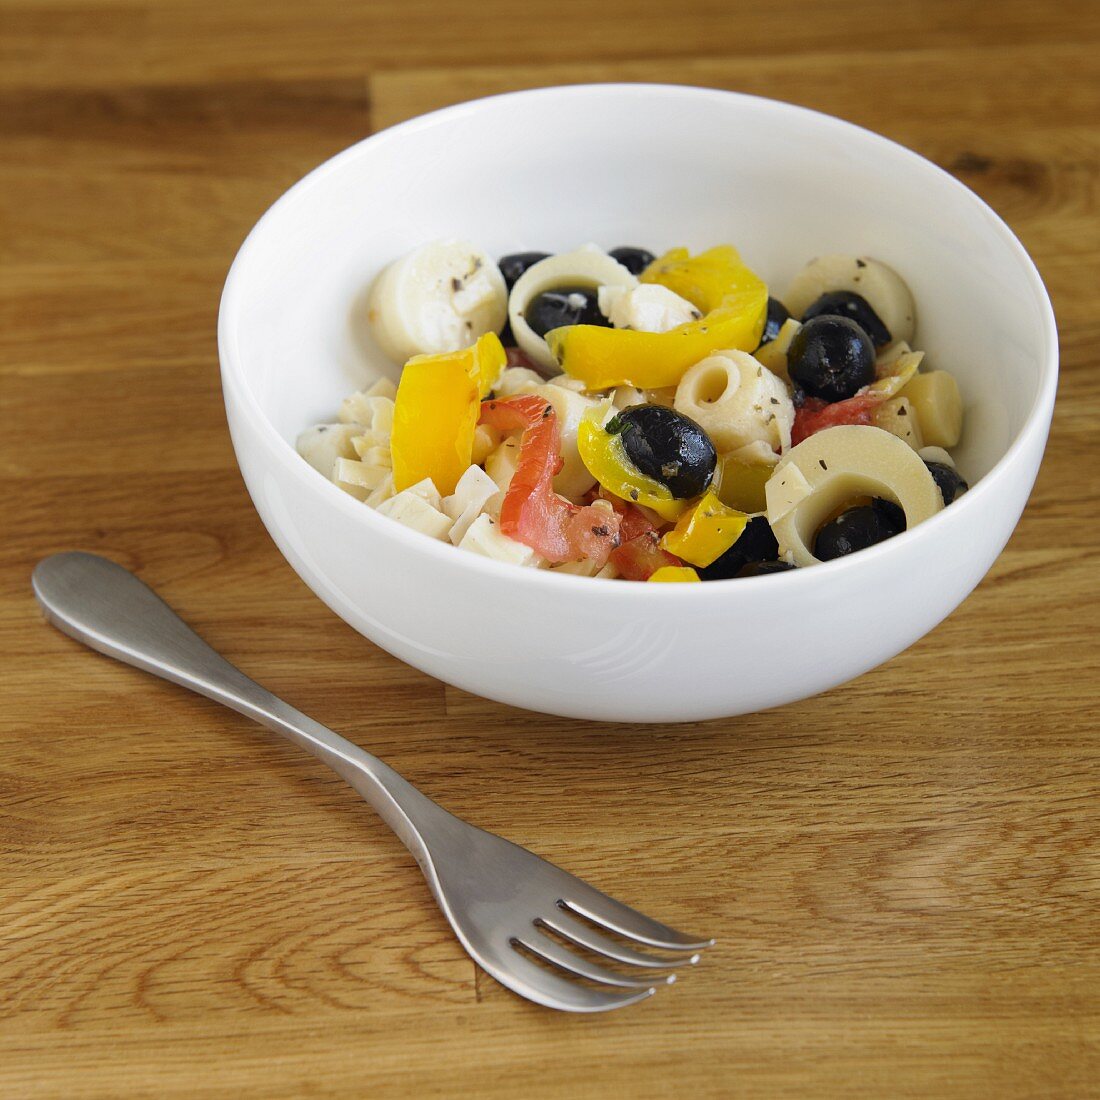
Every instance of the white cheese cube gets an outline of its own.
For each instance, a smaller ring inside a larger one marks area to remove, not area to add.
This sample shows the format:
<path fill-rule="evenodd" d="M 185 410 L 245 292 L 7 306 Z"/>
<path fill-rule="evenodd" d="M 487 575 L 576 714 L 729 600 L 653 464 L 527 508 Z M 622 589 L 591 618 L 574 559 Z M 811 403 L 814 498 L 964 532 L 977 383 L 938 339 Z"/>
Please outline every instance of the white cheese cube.
<path fill-rule="evenodd" d="M 612 393 L 612 402 L 615 408 L 621 410 L 634 406 L 647 403 L 645 391 L 632 386 L 619 386 Z"/>
<path fill-rule="evenodd" d="M 341 422 L 349 424 L 359 424 L 365 429 L 369 427 L 373 414 L 366 393 L 359 391 L 350 395 L 342 401 L 338 411 L 338 417 Z"/>
<path fill-rule="evenodd" d="M 334 466 L 333 473 L 333 480 L 342 487 L 348 485 L 360 487 L 369 491 L 376 489 L 389 473 L 387 469 L 362 462 L 343 458 L 338 458 Z"/>
<path fill-rule="evenodd" d="M 392 430 L 395 407 L 395 403 L 390 399 L 382 397 L 373 397 L 368 399 L 370 403 L 371 413 L 370 430 L 380 439 L 385 439 L 388 443 Z"/>
<path fill-rule="evenodd" d="M 873 415 L 874 425 L 887 431 L 901 439 L 918 452 L 924 445 L 917 413 L 912 403 L 907 397 L 899 396 L 883 402 L 875 411 Z"/>
<path fill-rule="evenodd" d="M 371 507 L 375 508 L 395 495 L 395 490 L 391 471 L 386 471 L 386 476 L 380 485 L 374 490 L 370 494 L 366 499 L 366 503 Z"/>
<path fill-rule="evenodd" d="M 508 437 L 485 459 L 485 469 L 502 493 L 506 492 L 518 464 L 520 449 L 520 440 L 515 437 Z"/>
<path fill-rule="evenodd" d="M 585 383 L 582 380 L 573 378 L 563 373 L 550 378 L 546 384 L 569 390 L 578 393 L 583 393 L 586 389 Z"/>
<path fill-rule="evenodd" d="M 640 284 L 629 289 L 618 286 L 600 286 L 597 292 L 599 309 L 609 320 L 613 327 L 653 333 L 662 333 L 699 319 L 703 316 L 692 304 L 666 287 L 658 284 Z"/>
<path fill-rule="evenodd" d="M 441 512 L 442 500 L 441 495 L 430 478 L 426 478 L 402 491 L 419 497 L 436 510 Z"/>
<path fill-rule="evenodd" d="M 496 429 L 480 423 L 475 429 L 471 457 L 474 464 L 483 466 L 488 456 L 501 442 L 502 434 Z"/>
<path fill-rule="evenodd" d="M 496 483 L 486 472 L 476 465 L 471 465 L 457 482 L 454 494 L 442 500 L 442 511 L 454 521 L 450 533 L 450 540 L 456 545 L 462 540 L 470 526 L 485 507 L 489 500 L 499 493 Z"/>
<path fill-rule="evenodd" d="M 389 446 L 376 446 L 365 447 L 360 453 L 362 461 L 366 464 L 387 469 L 392 469 L 391 452 Z"/>
<path fill-rule="evenodd" d="M 378 505 L 377 511 L 406 526 L 440 540 L 446 538 L 451 526 L 451 520 L 425 499 L 422 493 L 415 491 L 425 485 L 422 481 L 419 485 L 403 491 Z M 430 479 L 425 479 L 428 486 L 432 485 Z"/>
<path fill-rule="evenodd" d="M 770 523 L 774 523 L 788 513 L 812 492 L 810 484 L 797 466 L 790 462 L 777 473 L 773 474 L 765 484 L 765 494 L 767 509 L 767 516 Z"/>
<path fill-rule="evenodd" d="M 524 566 L 539 567 L 544 560 L 531 548 L 501 533 L 498 524 L 488 515 L 483 513 L 475 519 L 458 545 L 462 549 L 496 560 Z"/>
<path fill-rule="evenodd" d="M 352 394 L 341 403 L 338 415 L 339 420 L 344 423 L 361 425 L 365 429 L 375 431 L 388 438 L 392 425 L 394 402 L 392 397 L 360 391 Z"/>
<path fill-rule="evenodd" d="M 335 464 L 338 458 L 355 459 L 354 438 L 360 429 L 355 424 L 320 424 L 305 430 L 296 439 L 296 450 L 312 466 L 327 478 L 332 478 Z"/>
<path fill-rule="evenodd" d="M 544 380 L 541 375 L 531 369 L 520 367 L 512 367 L 504 370 L 493 389 L 496 395 L 503 398 L 529 393 L 533 388 L 541 385 Z"/>
<path fill-rule="evenodd" d="M 386 376 L 381 377 L 363 392 L 368 397 L 381 397 L 389 399 L 391 402 L 395 399 L 397 390 L 396 384 Z"/>
<path fill-rule="evenodd" d="M 373 432 L 368 430 L 357 436 L 352 440 L 352 444 L 360 459 L 363 459 L 367 452 L 373 448 L 381 446 L 382 442 Z"/>

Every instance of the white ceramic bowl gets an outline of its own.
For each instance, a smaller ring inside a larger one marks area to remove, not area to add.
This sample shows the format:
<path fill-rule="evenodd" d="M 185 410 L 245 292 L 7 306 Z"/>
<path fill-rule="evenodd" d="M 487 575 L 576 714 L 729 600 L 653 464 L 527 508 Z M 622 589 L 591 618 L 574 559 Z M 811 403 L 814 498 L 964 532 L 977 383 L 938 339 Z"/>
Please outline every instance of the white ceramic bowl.
<path fill-rule="evenodd" d="M 421 670 L 466 690 L 516 706 L 579 718 L 644 722 L 697 720 L 749 712 L 804 698 L 862 673 L 906 648 L 951 613 L 989 569 L 1016 525 L 1038 470 L 1052 412 L 1057 376 L 1057 339 L 1052 309 L 1035 266 L 1005 224 L 969 190 L 925 159 L 881 137 L 838 120 L 783 103 L 713 90 L 649 84 L 559 87 L 490 98 L 439 111 L 377 134 L 328 161 L 299 182 L 261 218 L 232 265 L 220 307 L 219 342 L 225 402 L 239 465 L 260 517 L 292 567 L 331 609 L 373 642 Z M 703 247 L 729 241 L 778 290 L 808 258 L 830 251 L 872 254 L 898 268 L 914 291 L 918 309 L 917 345 L 960 381 L 966 407 L 965 437 L 956 454 L 971 491 L 925 524 L 849 558 L 786 574 L 697 585 L 650 585 L 593 581 L 497 564 L 412 532 L 345 495 L 297 456 L 292 443 L 303 426 L 332 417 L 341 398 L 380 373 L 396 373 L 365 337 L 363 291 L 383 265 L 423 241 L 466 236 L 497 255 L 527 249 L 562 250 L 584 243 Z"/>

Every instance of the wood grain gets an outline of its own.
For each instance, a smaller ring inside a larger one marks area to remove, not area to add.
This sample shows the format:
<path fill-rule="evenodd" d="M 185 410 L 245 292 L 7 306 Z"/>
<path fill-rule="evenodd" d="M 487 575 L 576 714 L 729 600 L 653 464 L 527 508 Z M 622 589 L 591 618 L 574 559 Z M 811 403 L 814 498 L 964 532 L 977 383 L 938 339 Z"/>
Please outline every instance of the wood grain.
<path fill-rule="evenodd" d="M 1100 847 L 1098 807 L 1100 408 L 1096 290 L 1100 280 L 1100 9 L 1088 0 L 959 5 L 948 0 L 730 3 L 517 5 L 488 0 L 454 17 L 441 0 L 301 5 L 203 0 L 6 0 L 0 21 L 0 620 L 0 1089 L 2 1097 L 403 1096 L 1087 1097 L 1100 1094 Z M 1005 216 L 1035 257 L 1056 301 L 1064 369 L 1048 454 L 1024 520 L 990 575 L 949 621 L 889 664 L 815 700 L 735 721 L 657 728 L 578 723 L 517 712 L 444 687 L 377 650 L 328 613 L 293 575 L 262 530 L 236 473 L 220 403 L 213 324 L 220 284 L 235 249 L 260 211 L 306 169 L 370 131 L 446 102 L 521 87 L 594 79 L 683 81 L 773 95 L 835 113 L 909 144 L 959 176 Z M 651 1004 L 596 1020 L 553 1015 L 516 1000 L 474 969 L 430 901 L 415 865 L 364 805 L 322 767 L 217 707 L 89 653 L 42 625 L 27 587 L 30 568 L 44 554 L 71 546 L 103 552 L 140 571 L 217 646 L 276 691 L 385 757 L 455 811 L 521 842 L 653 912 L 721 939 L 703 966 Z"/>

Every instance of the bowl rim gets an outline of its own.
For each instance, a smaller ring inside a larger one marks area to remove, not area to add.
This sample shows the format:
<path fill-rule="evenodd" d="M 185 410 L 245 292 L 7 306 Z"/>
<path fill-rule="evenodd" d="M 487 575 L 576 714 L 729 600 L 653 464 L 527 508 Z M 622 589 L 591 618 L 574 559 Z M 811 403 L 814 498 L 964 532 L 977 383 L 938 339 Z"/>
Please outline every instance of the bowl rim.
<path fill-rule="evenodd" d="M 342 490 L 303 460 L 292 445 L 275 429 L 244 377 L 238 330 L 246 262 L 276 214 L 294 205 L 331 174 L 383 144 L 400 140 L 403 136 L 506 105 L 544 99 L 592 96 L 634 98 L 661 96 L 736 101 L 743 109 L 802 119 L 860 141 L 931 175 L 959 193 L 1008 246 L 1022 269 L 1040 310 L 1045 348 L 1038 391 L 1018 433 L 989 471 L 961 498 L 917 526 L 855 554 L 780 574 L 707 582 L 703 587 L 712 599 L 764 583 L 794 585 L 816 583 L 804 574 L 825 578 L 880 557 L 934 537 L 946 522 L 962 522 L 984 497 L 997 491 L 1038 437 L 1046 435 L 1052 417 L 1059 370 L 1059 346 L 1053 305 L 1036 265 L 1011 228 L 981 197 L 944 169 L 917 152 L 874 131 L 812 108 L 747 93 L 692 85 L 645 82 L 612 82 L 557 85 L 495 94 L 436 109 L 371 134 L 322 162 L 291 186 L 264 211 L 241 244 L 228 271 L 220 301 L 218 319 L 218 350 L 224 399 L 249 421 L 284 468 L 367 530 L 398 541 L 407 553 L 484 574 L 488 578 L 509 578 L 518 583 L 553 586 L 548 590 L 563 594 L 567 585 L 596 598 L 637 599 L 639 587 L 650 593 L 642 599 L 702 599 L 691 584 L 592 584 L 592 578 L 540 569 L 522 569 L 475 554 L 458 554 L 452 543 L 432 539 L 376 513 Z"/>

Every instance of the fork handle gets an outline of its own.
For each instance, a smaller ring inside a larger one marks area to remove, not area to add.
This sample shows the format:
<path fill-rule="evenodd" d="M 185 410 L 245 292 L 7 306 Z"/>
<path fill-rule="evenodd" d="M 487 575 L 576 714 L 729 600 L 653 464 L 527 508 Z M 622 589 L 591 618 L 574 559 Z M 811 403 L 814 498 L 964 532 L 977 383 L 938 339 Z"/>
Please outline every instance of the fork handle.
<path fill-rule="evenodd" d="M 215 700 L 269 728 L 317 757 L 353 786 L 379 813 L 422 864 L 427 854 L 420 836 L 408 814 L 446 813 L 382 761 L 291 706 L 242 673 L 200 638 L 155 592 L 122 566 L 99 556 L 82 552 L 64 552 L 47 557 L 36 566 L 32 579 L 35 595 L 53 626 L 95 650 Z"/>

